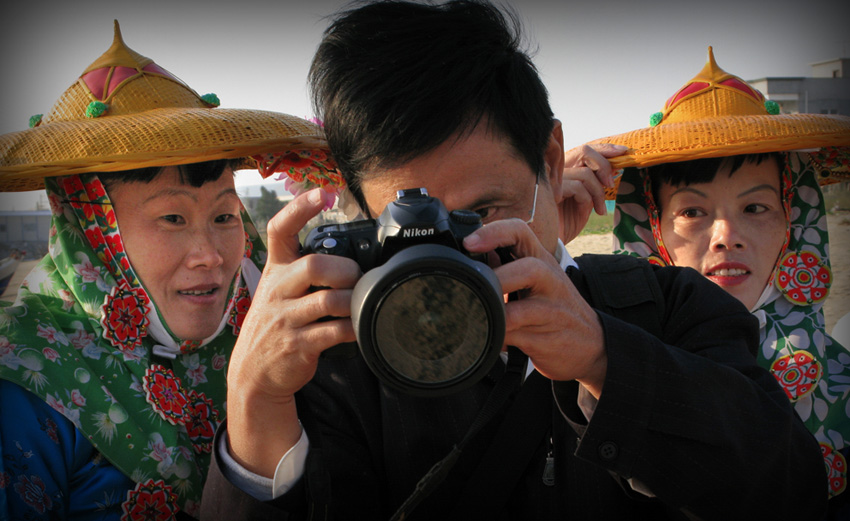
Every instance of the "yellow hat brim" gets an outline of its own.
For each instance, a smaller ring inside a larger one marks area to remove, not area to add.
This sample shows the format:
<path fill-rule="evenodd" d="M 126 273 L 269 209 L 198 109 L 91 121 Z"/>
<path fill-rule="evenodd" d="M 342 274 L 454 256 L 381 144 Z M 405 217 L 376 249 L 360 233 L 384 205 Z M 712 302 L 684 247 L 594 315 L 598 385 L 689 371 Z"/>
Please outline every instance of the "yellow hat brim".
<path fill-rule="evenodd" d="M 56 121 L 30 129 L 0 136 L 0 191 L 22 191 L 43 188 L 43 177 L 91 172 L 111 172 L 153 166 L 170 166 L 219 159 L 249 158 L 253 155 L 299 148 L 327 149 L 322 131 L 317 125 L 297 117 L 275 112 L 241 109 L 203 108 L 159 108 L 131 114 L 70 121 Z"/>
<path fill-rule="evenodd" d="M 714 157 L 835 147 L 850 147 L 850 117 L 837 115 L 801 114 L 775 115 L 722 116 L 665 124 L 598 139 L 589 143 L 612 143 L 629 147 L 625 154 L 609 159 L 614 168 L 645 167 L 666 163 Z"/>

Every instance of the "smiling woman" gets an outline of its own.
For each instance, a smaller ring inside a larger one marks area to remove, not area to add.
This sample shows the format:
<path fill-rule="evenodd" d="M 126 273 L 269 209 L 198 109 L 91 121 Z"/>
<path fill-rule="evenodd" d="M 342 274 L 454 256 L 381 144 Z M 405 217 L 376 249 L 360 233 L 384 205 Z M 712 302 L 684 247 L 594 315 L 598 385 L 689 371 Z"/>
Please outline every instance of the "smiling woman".
<path fill-rule="evenodd" d="M 760 347 L 755 354 L 761 366 L 770 371 L 783 388 L 797 413 L 820 443 L 829 478 L 830 509 L 837 520 L 850 514 L 846 468 L 850 447 L 850 404 L 847 391 L 850 380 L 850 359 L 845 348 L 826 333 L 822 308 L 834 280 L 830 262 L 830 239 L 820 184 L 844 181 L 850 168 L 850 118 L 841 115 L 780 114 L 776 105 L 740 79 L 719 68 L 709 48 L 709 61 L 700 73 L 671 97 L 662 111 L 653 115 L 650 127 L 597 141 L 629 145 L 628 153 L 611 161 L 625 168 L 618 190 L 614 232 L 616 252 L 648 258 L 652 263 L 694 268 L 741 301 L 760 322 Z"/>
<path fill-rule="evenodd" d="M 44 117 L 33 117 L 31 129 L 0 136 L 0 191 L 46 188 L 52 214 L 49 253 L 23 281 L 13 303 L 0 303 L 0 452 L 0 486 L 3 490 L 0 518 L 147 519 L 152 508 L 163 518 L 197 516 L 213 438 L 224 417 L 226 367 L 265 261 L 265 249 L 234 188 L 234 170 L 272 162 L 282 169 L 322 169 L 313 158 L 326 156 L 320 129 L 311 123 L 285 114 L 239 109 L 219 109 L 215 95 L 201 96 L 162 68 L 125 46 L 117 27 L 113 46 L 89 67 Z M 294 166 L 285 157 L 311 158 Z"/>
<path fill-rule="evenodd" d="M 116 220 L 120 222 L 126 252 L 142 284 L 156 303 L 170 331 L 177 337 L 201 341 L 215 333 L 226 307 L 227 299 L 242 258 L 245 239 L 240 211 L 242 205 L 234 189 L 232 168 L 223 160 L 191 165 L 166 167 L 146 182 L 123 180 L 121 174 L 106 175 L 106 185 L 116 210 Z M 181 171 L 192 169 L 201 186 L 194 186 L 181 179 Z"/>
<path fill-rule="evenodd" d="M 781 193 L 780 158 L 773 154 L 762 161 L 762 156 L 740 156 L 661 165 L 649 169 L 660 214 L 659 228 L 672 264 L 693 267 L 743 302 L 749 310 L 753 308 L 769 282 L 786 241 L 786 217 Z M 709 179 L 698 176 L 700 170 L 716 174 Z"/>

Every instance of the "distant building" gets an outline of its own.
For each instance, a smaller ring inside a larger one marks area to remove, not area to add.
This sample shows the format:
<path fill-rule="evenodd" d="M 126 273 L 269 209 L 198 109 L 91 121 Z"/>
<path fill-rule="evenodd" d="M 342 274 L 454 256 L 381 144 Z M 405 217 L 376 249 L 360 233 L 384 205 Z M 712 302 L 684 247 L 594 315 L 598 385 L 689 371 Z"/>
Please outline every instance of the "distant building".
<path fill-rule="evenodd" d="M 37 258 L 44 255 L 47 251 L 51 218 L 51 210 L 33 210 L 31 211 L 0 211 L 0 257 L 4 257 L 13 249 L 19 249 L 27 252 L 26 259 Z"/>
<path fill-rule="evenodd" d="M 748 81 L 752 86 L 761 92 L 770 100 L 776 101 L 780 106 L 782 113 L 790 114 L 799 113 L 850 115 L 850 58 L 841 58 L 811 64 L 812 77 L 770 77 Z"/>

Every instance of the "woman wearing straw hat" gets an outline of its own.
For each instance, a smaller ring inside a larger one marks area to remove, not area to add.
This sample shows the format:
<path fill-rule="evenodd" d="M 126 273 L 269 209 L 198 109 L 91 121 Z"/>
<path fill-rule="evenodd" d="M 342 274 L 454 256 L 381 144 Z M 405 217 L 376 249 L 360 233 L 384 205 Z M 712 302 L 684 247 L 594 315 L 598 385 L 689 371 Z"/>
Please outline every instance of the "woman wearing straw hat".
<path fill-rule="evenodd" d="M 668 100 L 663 111 L 652 115 L 651 127 L 594 141 L 591 145 L 613 143 L 629 147 L 625 154 L 610 160 L 614 168 L 626 167 L 616 191 L 615 252 L 647 258 L 654 264 L 688 266 L 699 271 L 738 298 L 759 318 L 761 341 L 757 359 L 773 373 L 794 405 L 797 413 L 820 442 L 829 478 L 829 496 L 835 498 L 847 489 L 846 466 L 850 436 L 850 352 L 825 333 L 822 309 L 832 278 L 829 261 L 829 242 L 822 194 L 818 185 L 847 179 L 850 162 L 850 117 L 804 114 L 780 115 L 777 105 L 740 79 L 718 68 L 710 47 L 708 61 L 702 71 Z M 845 500 L 846 495 L 832 500 L 832 511 Z"/>
<path fill-rule="evenodd" d="M 229 357 L 265 260 L 265 249 L 234 188 L 233 169 L 258 164 L 263 172 L 284 171 L 317 180 L 328 164 L 320 129 L 305 120 L 279 113 L 219 108 L 214 95 L 201 96 L 165 70 L 125 46 L 116 21 L 114 43 L 63 95 L 47 115 L 35 117 L 29 130 L 0 136 L 0 190 L 17 191 L 46 187 L 53 213 L 49 253 L 25 280 L 14 304 L 0 308 L 0 447 L 0 519 L 144 519 L 196 515 L 215 430 L 224 418 L 225 376 Z"/>

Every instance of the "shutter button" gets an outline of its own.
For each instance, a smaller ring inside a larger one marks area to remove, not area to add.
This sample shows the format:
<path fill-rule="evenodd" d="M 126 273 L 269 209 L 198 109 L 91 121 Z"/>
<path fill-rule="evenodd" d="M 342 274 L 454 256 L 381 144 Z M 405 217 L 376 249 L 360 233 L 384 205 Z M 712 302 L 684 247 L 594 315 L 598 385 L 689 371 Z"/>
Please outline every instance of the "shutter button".
<path fill-rule="evenodd" d="M 600 444 L 598 448 L 598 453 L 601 459 L 605 461 L 612 461 L 618 457 L 619 450 L 617 444 L 613 442 L 608 441 Z"/>

